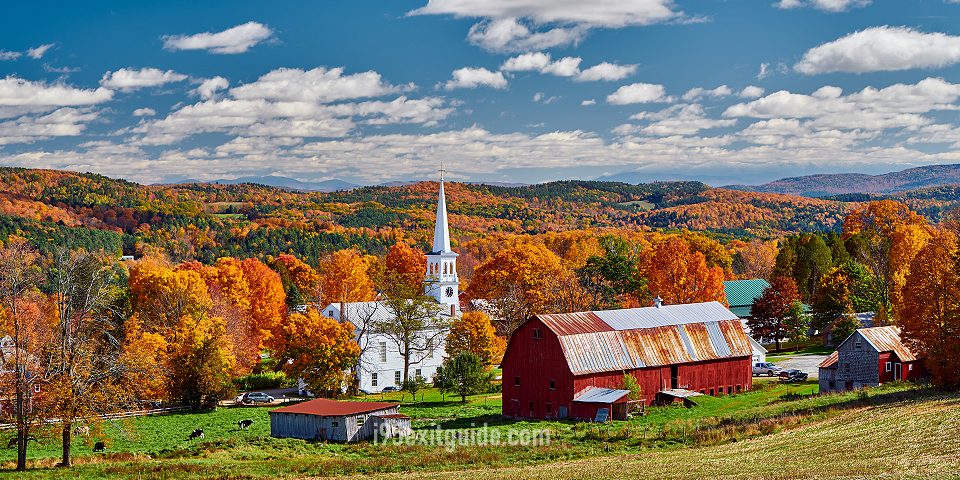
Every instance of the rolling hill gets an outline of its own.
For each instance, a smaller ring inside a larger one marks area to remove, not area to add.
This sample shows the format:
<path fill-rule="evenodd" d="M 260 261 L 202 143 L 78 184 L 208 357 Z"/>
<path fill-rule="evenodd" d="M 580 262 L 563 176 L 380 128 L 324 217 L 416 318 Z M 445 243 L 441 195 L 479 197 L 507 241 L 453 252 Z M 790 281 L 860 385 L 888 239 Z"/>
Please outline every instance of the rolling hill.
<path fill-rule="evenodd" d="M 758 186 L 740 185 L 732 185 L 725 188 L 747 191 L 788 194 L 812 197 L 822 197 L 834 195 L 858 193 L 887 195 L 919 189 L 949 185 L 960 185 L 960 163 L 950 165 L 935 165 L 919 167 L 878 175 L 872 175 L 853 173 L 811 175 L 785 178 Z"/>

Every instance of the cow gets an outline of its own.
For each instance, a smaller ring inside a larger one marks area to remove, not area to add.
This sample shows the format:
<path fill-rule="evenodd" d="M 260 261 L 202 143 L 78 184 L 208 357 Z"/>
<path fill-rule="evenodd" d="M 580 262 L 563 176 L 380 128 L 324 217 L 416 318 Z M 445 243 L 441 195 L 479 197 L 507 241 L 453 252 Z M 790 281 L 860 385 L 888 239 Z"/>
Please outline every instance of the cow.
<path fill-rule="evenodd" d="M 74 435 L 79 436 L 88 436 L 90 432 L 89 426 L 85 425 L 80 425 L 75 427 L 74 431 Z"/>
<path fill-rule="evenodd" d="M 17 445 L 18 437 L 15 435 L 9 440 L 7 444 L 7 448 L 15 448 Z M 28 436 L 26 440 L 28 442 L 32 441 L 36 441 L 36 437 Z"/>
<path fill-rule="evenodd" d="M 93 448 L 93 452 L 97 453 L 100 452 L 105 452 L 106 446 L 104 442 L 100 441 L 99 441 L 94 444 Z"/>
<path fill-rule="evenodd" d="M 239 421 L 237 425 L 239 429 L 244 430 L 248 429 L 254 422 L 252 419 L 246 419 Z"/>
<path fill-rule="evenodd" d="M 196 438 L 202 439 L 204 438 L 204 434 L 203 429 L 195 429 L 189 436 L 189 440 L 198 439 Z"/>

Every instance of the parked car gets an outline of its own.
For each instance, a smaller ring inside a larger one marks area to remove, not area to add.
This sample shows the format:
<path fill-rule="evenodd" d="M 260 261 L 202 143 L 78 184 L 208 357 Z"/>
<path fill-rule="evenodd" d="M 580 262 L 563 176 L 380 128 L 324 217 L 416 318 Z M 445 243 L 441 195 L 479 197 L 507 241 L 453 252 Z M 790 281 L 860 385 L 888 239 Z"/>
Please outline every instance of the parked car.
<path fill-rule="evenodd" d="M 758 362 L 754 364 L 752 371 L 754 375 L 761 375 L 774 376 L 780 373 L 783 369 L 775 364 L 767 362 Z"/>
<path fill-rule="evenodd" d="M 380 391 L 385 393 L 388 392 L 395 392 L 400 390 L 401 389 L 397 386 L 386 386 Z"/>
<path fill-rule="evenodd" d="M 790 369 L 779 372 L 779 377 L 780 381 L 785 383 L 789 383 L 805 381 L 808 379 L 808 374 L 800 370 L 794 369 Z"/>
<path fill-rule="evenodd" d="M 274 397 L 262 392 L 253 392 L 246 394 L 245 399 L 245 403 L 272 403 L 276 400 Z"/>

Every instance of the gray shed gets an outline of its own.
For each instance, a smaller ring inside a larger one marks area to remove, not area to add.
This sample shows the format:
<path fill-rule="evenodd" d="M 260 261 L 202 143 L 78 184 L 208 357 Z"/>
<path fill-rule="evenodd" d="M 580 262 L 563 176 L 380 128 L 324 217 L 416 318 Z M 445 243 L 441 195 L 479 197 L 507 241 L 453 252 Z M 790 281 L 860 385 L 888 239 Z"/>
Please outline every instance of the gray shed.
<path fill-rule="evenodd" d="M 398 403 L 373 402 L 343 402 L 326 399 L 315 399 L 270 411 L 271 436 L 278 438 L 296 438 L 310 440 L 321 440 L 345 442 L 353 442 L 372 438 L 381 424 L 388 423 L 392 436 L 409 431 L 409 417 L 398 414 Z M 400 417 L 406 417 L 405 429 Z"/>

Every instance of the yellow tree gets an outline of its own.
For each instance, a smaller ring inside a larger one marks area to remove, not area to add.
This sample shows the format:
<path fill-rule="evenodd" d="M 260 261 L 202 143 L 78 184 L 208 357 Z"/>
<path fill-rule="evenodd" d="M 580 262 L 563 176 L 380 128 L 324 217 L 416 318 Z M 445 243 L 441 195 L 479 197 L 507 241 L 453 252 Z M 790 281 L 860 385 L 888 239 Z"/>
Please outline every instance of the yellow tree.
<path fill-rule="evenodd" d="M 321 277 L 315 269 L 295 256 L 287 254 L 282 254 L 269 261 L 270 267 L 279 274 L 285 293 L 289 307 L 293 308 L 303 305 L 313 304 L 319 308 L 323 308 L 321 290 Z"/>
<path fill-rule="evenodd" d="M 360 254 L 356 249 L 347 249 L 338 251 L 322 260 L 319 267 L 321 277 L 320 282 L 324 304 L 339 302 L 354 302 L 369 301 L 375 298 L 374 286 L 369 273 L 370 264 L 369 259 Z"/>
<path fill-rule="evenodd" d="M 316 394 L 332 391 L 338 392 L 345 378 L 343 373 L 355 365 L 360 354 L 360 348 L 354 340 L 354 326 L 348 322 L 340 323 L 333 319 L 320 315 L 317 309 L 309 308 L 305 313 L 292 313 L 282 329 L 284 350 L 278 354 L 278 358 L 290 359 L 282 368 L 293 376 L 304 379 L 310 391 Z"/>
<path fill-rule="evenodd" d="M 174 270 L 160 260 L 148 258 L 140 261 L 130 269 L 128 284 L 133 312 L 139 316 L 143 330 L 167 335 L 172 332 L 184 317 L 196 318 L 206 314 L 212 307 L 212 301 L 206 284 L 201 274 L 194 270 L 182 269 Z"/>
<path fill-rule="evenodd" d="M 250 326 L 251 332 L 258 341 L 259 348 L 263 348 L 279 330 L 286 314 L 286 303 L 285 294 L 280 276 L 259 260 L 252 258 L 247 258 L 240 264 L 249 287 L 250 294 L 249 303 L 249 312 L 252 322 Z"/>
<path fill-rule="evenodd" d="M 868 203 L 852 212 L 845 218 L 843 228 L 843 238 L 854 247 L 854 252 L 859 259 L 870 268 L 882 286 L 880 293 L 881 308 L 885 310 L 890 308 L 891 302 L 899 297 L 899 291 L 907 274 L 913 257 L 930 235 L 930 228 L 926 219 L 911 210 L 903 203 L 891 200 L 883 200 Z M 885 315 L 885 311 L 877 314 Z"/>
<path fill-rule="evenodd" d="M 171 340 L 168 350 L 167 367 L 170 373 L 170 396 L 188 405 L 195 410 L 216 405 L 217 401 L 229 395 L 233 388 L 231 382 L 235 368 L 236 359 L 233 354 L 233 347 L 227 334 L 224 319 L 203 315 L 198 317 L 183 317 Z"/>
<path fill-rule="evenodd" d="M 727 304 L 723 285 L 724 272 L 721 266 L 708 267 L 704 254 L 698 251 L 692 251 L 686 241 L 677 237 L 671 237 L 655 245 L 644 252 L 642 266 L 648 280 L 648 288 L 651 295 L 661 297 L 666 304 L 678 304 L 715 301 Z"/>
<path fill-rule="evenodd" d="M 960 344 L 957 340 L 957 335 L 960 330 L 960 255 L 957 238 L 953 232 L 943 230 L 938 232 L 918 253 L 913 260 L 907 280 L 904 285 L 902 299 L 895 305 L 903 337 L 914 351 L 926 358 L 925 362 L 936 384 L 947 389 L 960 389 Z"/>
<path fill-rule="evenodd" d="M 453 322 L 446 340 L 446 353 L 450 356 L 454 356 L 459 353 L 466 352 L 475 354 L 481 358 L 486 366 L 498 363 L 502 359 L 506 346 L 506 339 L 497 335 L 489 316 L 480 311 L 468 311 L 463 313 L 462 317 Z"/>
<path fill-rule="evenodd" d="M 131 388 L 139 399 L 163 399 L 168 398 L 168 372 L 166 368 L 166 357 L 168 342 L 165 336 L 157 333 L 143 331 L 140 319 L 135 315 L 124 321 L 124 338 L 121 357 L 123 364 L 126 366 Z"/>

